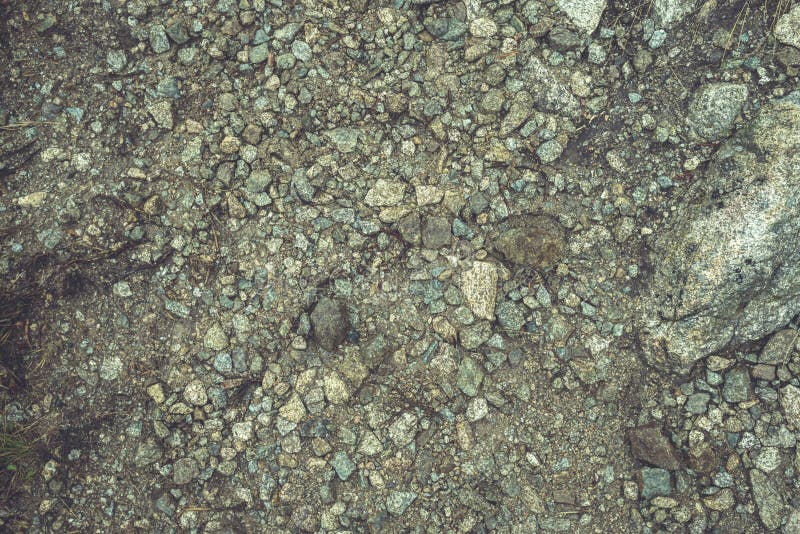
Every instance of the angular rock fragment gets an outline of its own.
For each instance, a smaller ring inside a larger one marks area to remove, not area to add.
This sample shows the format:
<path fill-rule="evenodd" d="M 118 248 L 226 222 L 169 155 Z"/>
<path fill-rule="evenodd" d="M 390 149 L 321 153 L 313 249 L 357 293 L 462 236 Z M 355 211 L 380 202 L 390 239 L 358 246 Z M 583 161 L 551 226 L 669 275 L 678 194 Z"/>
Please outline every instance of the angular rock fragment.
<path fill-rule="evenodd" d="M 775 25 L 774 30 L 775 37 L 782 43 L 798 48 L 800 48 L 800 4 L 795 4 L 791 10 L 780 17 Z"/>
<path fill-rule="evenodd" d="M 790 358 L 797 342 L 800 338 L 800 331 L 792 329 L 785 329 L 775 333 L 766 344 L 759 357 L 759 362 L 769 364 L 785 364 Z"/>
<path fill-rule="evenodd" d="M 339 303 L 329 298 L 321 298 L 312 312 L 310 318 L 313 328 L 313 332 L 314 338 L 321 347 L 329 351 L 333 351 L 343 342 L 347 332 L 348 326 L 348 321 L 345 312 Z"/>
<path fill-rule="evenodd" d="M 723 83 L 712 83 L 704 86 L 698 90 L 689 108 L 688 122 L 692 129 L 698 136 L 711 141 L 717 140 L 725 136 L 733 126 L 735 120 L 748 96 L 747 86 L 743 84 Z"/>
<path fill-rule="evenodd" d="M 755 468 L 750 471 L 750 478 L 753 495 L 761 520 L 768 529 L 776 529 L 780 527 L 785 510 L 785 506 L 778 490 L 768 476 Z"/>
<path fill-rule="evenodd" d="M 423 244 L 426 248 L 435 249 L 448 245 L 451 240 L 451 223 L 446 217 L 433 216 L 426 219 L 421 234 Z"/>
<path fill-rule="evenodd" d="M 654 0 L 652 5 L 653 17 L 660 27 L 667 28 L 680 21 L 695 8 L 695 0 Z"/>
<path fill-rule="evenodd" d="M 557 0 L 557 6 L 566 14 L 576 27 L 588 34 L 592 33 L 597 27 L 600 21 L 602 14 L 606 7 L 606 0 Z"/>
<path fill-rule="evenodd" d="M 512 221 L 512 227 L 499 235 L 494 242 L 495 247 L 503 256 L 507 260 L 519 266 L 537 269 L 546 270 L 554 266 L 560 260 L 565 244 L 564 232 L 554 219 L 544 216 L 528 217 Z"/>
<path fill-rule="evenodd" d="M 493 320 L 494 318 L 498 276 L 496 266 L 491 263 L 479 261 L 475 261 L 470 269 L 461 274 L 461 290 L 470 308 L 476 316 L 484 319 Z"/>
<path fill-rule="evenodd" d="M 666 436 L 663 435 L 659 427 L 651 425 L 630 429 L 627 433 L 633 455 L 639 460 L 663 469 L 674 470 L 682 469 L 682 459 L 678 451 Z"/>
<path fill-rule="evenodd" d="M 780 401 L 788 422 L 800 428 L 800 388 L 790 384 L 781 389 Z"/>
<path fill-rule="evenodd" d="M 650 262 L 652 274 L 643 293 L 639 323 L 642 345 L 646 358 L 654 365 L 684 373 L 698 360 L 729 347 L 760 338 L 786 325 L 800 310 L 800 197 L 800 95 L 796 92 L 764 107 L 751 124 L 724 144 L 716 154 L 704 178 L 693 183 L 683 204 L 651 243 Z"/>
<path fill-rule="evenodd" d="M 541 111 L 552 112 L 568 117 L 575 117 L 581 107 L 578 101 L 569 89 L 567 84 L 560 80 L 549 67 L 536 56 L 531 56 L 523 72 L 528 87 L 535 90 L 533 94 L 535 107 Z"/>

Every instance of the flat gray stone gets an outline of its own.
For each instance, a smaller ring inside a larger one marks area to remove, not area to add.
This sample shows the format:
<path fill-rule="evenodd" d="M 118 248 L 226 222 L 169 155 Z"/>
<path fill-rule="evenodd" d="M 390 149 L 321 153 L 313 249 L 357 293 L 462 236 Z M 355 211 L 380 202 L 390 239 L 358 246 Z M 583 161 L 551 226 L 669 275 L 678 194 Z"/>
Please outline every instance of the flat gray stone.
<path fill-rule="evenodd" d="M 300 61 L 306 62 L 310 61 L 312 55 L 312 51 L 310 47 L 306 42 L 299 40 L 295 40 L 292 44 L 292 52 L 296 59 Z"/>
<path fill-rule="evenodd" d="M 147 106 L 147 110 L 159 128 L 171 131 L 174 125 L 173 120 L 173 111 L 171 102 L 165 100 L 163 101 L 155 102 Z"/>
<path fill-rule="evenodd" d="M 445 17 L 441 18 L 426 18 L 423 23 L 426 30 L 436 38 L 446 41 L 452 41 L 459 40 L 467 31 L 468 27 L 466 23 L 454 17 Z"/>
<path fill-rule="evenodd" d="M 780 402 L 789 423 L 793 424 L 796 427 L 800 428 L 800 388 L 790 384 L 783 387 L 780 391 Z"/>
<path fill-rule="evenodd" d="M 663 433 L 659 426 L 652 424 L 630 429 L 627 434 L 633 456 L 639 460 L 664 469 L 677 470 L 682 468 L 683 462 L 680 454 L 673 444 Z"/>
<path fill-rule="evenodd" d="M 792 329 L 784 329 L 773 334 L 763 349 L 759 357 L 759 363 L 772 364 L 785 364 L 790 359 L 795 346 L 800 338 L 800 331 Z"/>
<path fill-rule="evenodd" d="M 422 241 L 425 247 L 431 249 L 436 249 L 450 244 L 452 235 L 452 227 L 449 219 L 445 217 L 437 216 L 426 217 L 422 230 Z"/>
<path fill-rule="evenodd" d="M 579 102 L 569 89 L 568 85 L 535 55 L 531 55 L 522 73 L 528 87 L 535 87 L 536 91 L 532 93 L 535 107 L 540 110 L 559 114 L 568 117 L 574 117 L 580 110 Z"/>
<path fill-rule="evenodd" d="M 357 147 L 359 138 L 361 131 L 354 128 L 335 128 L 335 129 L 325 132 L 325 136 L 329 139 L 339 152 L 346 153 L 353 152 Z M 294 59 L 294 55 L 290 55 L 293 59 Z"/>
<path fill-rule="evenodd" d="M 127 58 L 124 50 L 109 50 L 107 53 L 106 60 L 111 69 L 116 72 L 119 72 L 123 70 L 127 64 Z"/>
<path fill-rule="evenodd" d="M 170 44 L 164 26 L 160 24 L 156 24 L 149 29 L 149 38 L 152 49 L 156 54 L 160 54 L 166 52 L 170 49 Z"/>
<path fill-rule="evenodd" d="M 407 412 L 400 415 L 389 427 L 389 436 L 397 447 L 402 447 L 412 442 L 416 435 L 418 419 L 416 415 Z"/>
<path fill-rule="evenodd" d="M 642 485 L 642 489 L 641 494 L 643 499 L 650 499 L 657 496 L 664 496 L 669 495 L 672 491 L 672 483 L 670 473 L 666 469 L 645 467 L 641 469 Z"/>
<path fill-rule="evenodd" d="M 401 181 L 394 180 L 378 179 L 373 187 L 367 193 L 364 199 L 365 204 L 375 207 L 381 207 L 396 206 L 402 202 L 406 189 L 406 184 Z"/>
<path fill-rule="evenodd" d="M 185 387 L 183 395 L 186 401 L 195 406 L 201 406 L 207 403 L 208 399 L 206 391 L 206 387 L 201 380 L 194 380 Z"/>
<path fill-rule="evenodd" d="M 508 261 L 519 266 L 543 270 L 547 270 L 553 267 L 561 258 L 565 245 L 565 239 L 564 232 L 554 219 L 544 216 L 523 217 L 510 221 L 513 227 L 501 233 L 494 241 L 493 245 Z"/>
<path fill-rule="evenodd" d="M 259 193 L 265 191 L 272 181 L 272 175 L 266 170 L 257 170 L 250 173 L 250 174 L 246 180 L 245 185 L 247 191 L 253 193 Z"/>
<path fill-rule="evenodd" d="M 204 337 L 203 343 L 205 347 L 212 350 L 221 351 L 227 348 L 229 343 L 228 337 L 219 323 L 213 323 L 208 329 Z"/>
<path fill-rule="evenodd" d="M 689 396 L 685 405 L 687 411 L 692 414 L 701 414 L 706 412 L 710 396 L 708 393 L 704 393 L 695 393 Z"/>
<path fill-rule="evenodd" d="M 725 400 L 730 403 L 738 403 L 748 401 L 752 394 L 750 376 L 747 370 L 743 368 L 734 368 L 725 375 L 725 382 L 722 391 L 722 395 Z"/>
<path fill-rule="evenodd" d="M 250 63 L 256 64 L 261 63 L 267 60 L 269 56 L 270 50 L 268 43 L 264 43 L 253 47 L 249 50 L 248 56 Z"/>
<path fill-rule="evenodd" d="M 482 320 L 461 329 L 458 334 L 460 343 L 463 348 L 467 350 L 475 350 L 489 340 L 492 334 L 491 324 L 486 320 Z"/>
<path fill-rule="evenodd" d="M 286 42 L 291 41 L 302 27 L 301 23 L 293 22 L 285 25 L 277 29 L 274 33 L 275 38 Z"/>
<path fill-rule="evenodd" d="M 563 151 L 563 149 L 557 140 L 551 139 L 543 143 L 537 148 L 536 153 L 542 163 L 546 164 L 551 163 L 559 158 Z"/>
<path fill-rule="evenodd" d="M 498 304 L 495 311 L 498 323 L 501 328 L 512 330 L 519 330 L 525 325 L 525 310 L 515 302 L 506 301 Z"/>

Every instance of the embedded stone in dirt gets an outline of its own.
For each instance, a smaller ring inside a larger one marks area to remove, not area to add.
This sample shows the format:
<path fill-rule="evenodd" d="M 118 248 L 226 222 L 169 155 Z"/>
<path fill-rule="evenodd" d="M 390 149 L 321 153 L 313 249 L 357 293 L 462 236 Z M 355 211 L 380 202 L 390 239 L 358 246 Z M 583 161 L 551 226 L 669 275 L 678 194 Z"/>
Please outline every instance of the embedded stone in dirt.
<path fill-rule="evenodd" d="M 695 4 L 695 0 L 654 0 L 652 5 L 653 17 L 660 27 L 667 28 L 676 23 L 681 21 L 684 17 L 694 9 Z"/>
<path fill-rule="evenodd" d="M 759 516 L 766 527 L 771 530 L 780 527 L 785 510 L 785 506 L 780 493 L 773 483 L 770 477 L 756 469 L 750 469 L 750 478 L 753 495 L 758 510 Z"/>
<path fill-rule="evenodd" d="M 736 118 L 748 97 L 748 90 L 746 85 L 729 83 L 713 83 L 704 86 L 698 91 L 689 107 L 689 115 L 687 121 L 697 135 L 711 141 L 717 140 L 728 134 L 733 125 Z"/>
<path fill-rule="evenodd" d="M 422 232 L 422 240 L 425 247 L 431 249 L 436 249 L 450 244 L 452 232 L 450 222 L 446 217 L 435 216 L 426 218 Z"/>
<path fill-rule="evenodd" d="M 677 470 L 682 468 L 682 459 L 678 451 L 666 436 L 662 434 L 660 427 L 653 425 L 649 425 L 630 429 L 627 433 L 633 455 L 639 460 L 657 467 L 670 470 Z"/>
<path fill-rule="evenodd" d="M 564 232 L 554 219 L 544 216 L 518 219 L 512 223 L 514 227 L 501 233 L 494 243 L 495 248 L 509 261 L 520 266 L 543 270 L 553 267 L 561 258 L 565 244 L 565 237 Z"/>
<path fill-rule="evenodd" d="M 475 261 L 470 269 L 461 274 L 461 290 L 468 305 L 475 315 L 484 319 L 493 320 L 494 316 L 498 277 L 496 265 L 488 262 Z"/>
<path fill-rule="evenodd" d="M 315 340 L 320 346 L 326 350 L 331 351 L 335 350 L 344 340 L 348 329 L 348 321 L 345 311 L 339 303 L 329 298 L 321 298 L 312 312 L 310 317 L 313 329 L 313 335 Z"/>
<path fill-rule="evenodd" d="M 597 27 L 600 21 L 602 14 L 606 7 L 606 0 L 558 0 L 557 5 L 579 29 L 587 33 L 592 33 Z"/>
<path fill-rule="evenodd" d="M 173 482 L 177 485 L 183 485 L 190 482 L 199 475 L 199 469 L 196 460 L 189 458 L 182 458 L 173 463 Z"/>
<path fill-rule="evenodd" d="M 800 332 L 793 329 L 785 329 L 775 333 L 766 344 L 759 357 L 759 363 L 772 364 L 785 364 L 791 356 L 795 345 L 800 339 Z"/>

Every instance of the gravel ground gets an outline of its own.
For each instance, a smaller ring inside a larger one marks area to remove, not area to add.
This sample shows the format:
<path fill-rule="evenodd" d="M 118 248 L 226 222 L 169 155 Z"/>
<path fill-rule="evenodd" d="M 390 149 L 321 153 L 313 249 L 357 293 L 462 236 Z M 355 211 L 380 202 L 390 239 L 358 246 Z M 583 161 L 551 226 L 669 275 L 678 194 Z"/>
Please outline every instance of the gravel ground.
<path fill-rule="evenodd" d="M 78 0 L 71 2 L 0 0 L 0 478 L 0 530 L 10 532 L 473 532 L 800 533 L 800 4 L 790 2 L 543 0 Z"/>

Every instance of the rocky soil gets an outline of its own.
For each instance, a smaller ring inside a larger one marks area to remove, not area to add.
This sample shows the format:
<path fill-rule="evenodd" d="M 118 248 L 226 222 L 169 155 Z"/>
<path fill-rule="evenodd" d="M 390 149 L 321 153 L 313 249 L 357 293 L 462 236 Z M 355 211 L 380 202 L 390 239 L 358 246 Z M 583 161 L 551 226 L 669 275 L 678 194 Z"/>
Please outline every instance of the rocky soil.
<path fill-rule="evenodd" d="M 789 1 L 661 0 L 609 3 L 605 0 L 79 0 L 72 2 L 0 0 L 0 530 L 10 532 L 473 532 L 800 533 L 800 5 Z"/>

